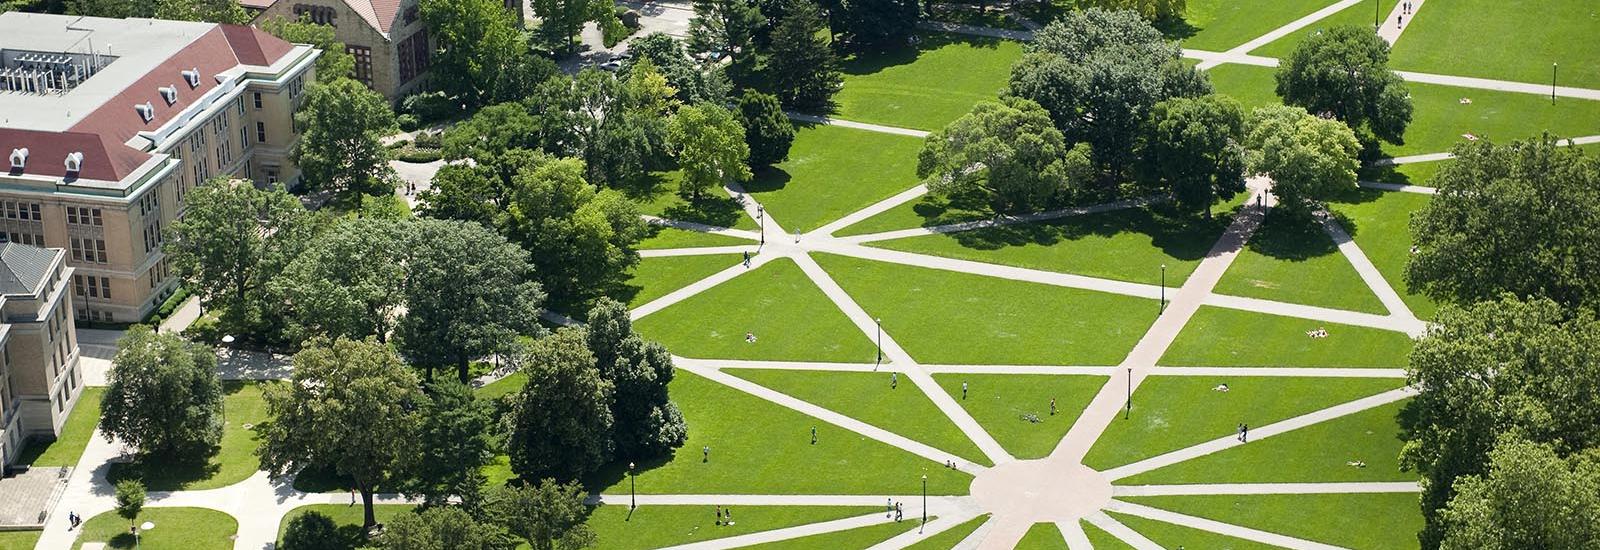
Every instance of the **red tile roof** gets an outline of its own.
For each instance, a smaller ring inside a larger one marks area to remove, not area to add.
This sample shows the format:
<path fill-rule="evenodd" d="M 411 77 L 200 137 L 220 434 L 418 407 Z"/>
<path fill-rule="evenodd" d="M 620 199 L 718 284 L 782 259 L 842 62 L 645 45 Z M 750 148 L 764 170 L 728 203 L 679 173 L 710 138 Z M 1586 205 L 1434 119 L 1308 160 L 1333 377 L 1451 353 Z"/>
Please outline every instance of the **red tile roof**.
<path fill-rule="evenodd" d="M 244 7 L 263 10 L 268 8 L 275 4 L 276 0 L 239 0 L 239 4 Z"/>
<path fill-rule="evenodd" d="M 149 160 L 151 156 L 120 143 L 107 140 L 94 134 L 81 132 L 56 132 L 0 128 L 0 154 L 8 156 L 13 149 L 29 148 L 28 161 L 20 174 L 59 177 L 66 177 L 65 161 L 67 154 L 80 151 L 84 156 L 78 177 L 106 181 L 119 181 Z M 0 168 L 10 170 L 9 162 Z M 8 174 L 19 175 L 16 170 Z"/>
<path fill-rule="evenodd" d="M 248 65 L 268 65 L 290 51 L 293 46 L 285 41 L 253 27 L 233 25 L 221 25 L 222 31 L 239 62 Z"/>

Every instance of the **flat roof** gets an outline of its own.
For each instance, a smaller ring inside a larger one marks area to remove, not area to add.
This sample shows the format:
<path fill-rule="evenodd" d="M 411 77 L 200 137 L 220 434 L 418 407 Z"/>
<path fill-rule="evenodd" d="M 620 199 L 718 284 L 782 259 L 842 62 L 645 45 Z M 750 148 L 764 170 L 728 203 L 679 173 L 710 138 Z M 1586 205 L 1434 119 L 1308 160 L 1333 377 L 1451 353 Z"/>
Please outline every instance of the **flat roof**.
<path fill-rule="evenodd" d="M 0 92 L 0 126 L 48 131 L 66 131 L 195 41 L 218 27 L 212 23 L 138 19 L 121 19 L 40 14 L 12 11 L 0 15 L 0 48 L 45 52 L 89 53 L 93 50 L 117 58 L 99 72 L 64 94 L 31 94 L 16 92 Z"/>

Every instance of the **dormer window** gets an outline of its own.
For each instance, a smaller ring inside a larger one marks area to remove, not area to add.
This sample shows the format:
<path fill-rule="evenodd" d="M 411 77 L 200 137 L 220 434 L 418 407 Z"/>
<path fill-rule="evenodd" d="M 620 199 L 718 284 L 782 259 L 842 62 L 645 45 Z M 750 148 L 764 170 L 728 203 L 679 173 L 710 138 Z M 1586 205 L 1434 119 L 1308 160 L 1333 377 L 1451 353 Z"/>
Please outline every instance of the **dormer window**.
<path fill-rule="evenodd" d="M 16 148 L 11 151 L 9 158 L 11 168 L 15 170 L 20 170 L 24 168 L 29 154 L 29 149 L 25 148 Z"/>
<path fill-rule="evenodd" d="M 182 76 L 192 90 L 200 85 L 200 74 L 197 68 L 193 68 L 181 71 Z"/>
<path fill-rule="evenodd" d="M 145 103 L 136 105 L 135 108 L 142 120 L 147 123 L 151 122 L 154 117 L 154 108 L 152 104 L 146 101 Z"/>
<path fill-rule="evenodd" d="M 71 173 L 75 173 L 80 172 L 84 156 L 82 152 L 72 152 L 67 155 L 64 162 L 66 172 Z"/>
<path fill-rule="evenodd" d="M 173 86 L 163 86 L 159 88 L 160 93 L 167 105 L 172 106 L 177 102 L 177 88 Z"/>

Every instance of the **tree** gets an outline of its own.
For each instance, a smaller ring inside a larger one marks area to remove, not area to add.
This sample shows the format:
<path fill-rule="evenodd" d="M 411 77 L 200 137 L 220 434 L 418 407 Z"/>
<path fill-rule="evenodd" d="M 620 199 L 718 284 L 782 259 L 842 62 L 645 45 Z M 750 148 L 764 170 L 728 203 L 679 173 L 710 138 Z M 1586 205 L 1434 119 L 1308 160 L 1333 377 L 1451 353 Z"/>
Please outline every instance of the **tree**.
<path fill-rule="evenodd" d="M 493 105 L 483 108 L 468 119 L 446 130 L 442 136 L 442 157 L 447 160 L 473 159 L 474 164 L 491 167 L 507 182 L 519 167 L 514 161 L 514 155 L 518 152 L 537 148 L 539 144 L 539 134 L 538 121 L 520 104 L 513 102 Z"/>
<path fill-rule="evenodd" d="M 842 0 L 838 16 L 841 29 L 851 48 L 864 49 L 890 49 L 906 47 L 913 35 L 921 13 L 916 0 Z"/>
<path fill-rule="evenodd" d="M 312 189 L 326 190 L 339 194 L 393 194 L 393 170 L 388 165 L 390 153 L 380 139 L 398 129 L 395 117 L 386 99 L 362 84 L 350 79 L 338 79 L 331 82 L 310 84 L 304 102 L 295 116 L 302 133 L 290 156 L 302 170 L 302 177 Z"/>
<path fill-rule="evenodd" d="M 362 341 L 314 338 L 292 357 L 293 373 L 289 383 L 267 386 L 263 396 L 270 420 L 256 428 L 261 442 L 257 451 L 262 468 L 277 479 L 309 467 L 331 467 L 337 474 L 349 477 L 361 495 L 364 507 L 363 532 L 375 525 L 373 494 L 416 450 L 414 443 L 419 424 L 416 406 L 424 400 L 416 375 L 390 346 L 369 339 Z"/>
<path fill-rule="evenodd" d="M 1257 109 L 1251 113 L 1246 144 L 1250 150 L 1248 163 L 1252 172 L 1266 174 L 1274 180 L 1272 189 L 1278 200 L 1278 208 L 1290 213 L 1300 214 L 1309 213 L 1322 201 L 1343 192 L 1355 189 L 1360 145 L 1350 128 L 1337 120 L 1324 119 L 1309 114 L 1299 107 L 1270 106 Z"/>
<path fill-rule="evenodd" d="M 688 38 L 688 49 L 694 53 L 719 52 L 733 57 L 735 63 L 752 56 L 752 43 L 755 33 L 764 20 L 759 8 L 748 0 L 695 0 L 692 4 L 695 16 L 689 21 Z"/>
<path fill-rule="evenodd" d="M 1119 8 L 1134 11 L 1147 20 L 1153 22 L 1171 21 L 1175 18 L 1181 18 L 1185 12 L 1187 7 L 1186 0 L 1090 0 L 1091 4 L 1102 8 L 1115 9 Z"/>
<path fill-rule="evenodd" d="M 407 313 L 397 327 L 398 346 L 412 361 L 426 367 L 429 380 L 435 367 L 454 364 L 459 382 L 467 382 L 469 361 L 505 350 L 518 335 L 538 333 L 537 319 L 545 297 L 529 264 L 527 252 L 491 230 L 472 222 L 418 219 L 406 247 L 407 274 L 402 282 Z"/>
<path fill-rule="evenodd" d="M 125 479 L 116 483 L 114 487 L 115 510 L 117 514 L 130 522 L 130 527 L 134 525 L 146 502 L 146 489 L 140 481 L 133 479 Z"/>
<path fill-rule="evenodd" d="M 636 206 L 618 191 L 598 189 L 583 179 L 583 163 L 576 159 L 556 159 L 518 175 L 509 232 L 531 255 L 535 276 L 555 304 L 564 307 L 580 306 L 620 283 L 628 269 L 638 262 L 637 244 L 648 230 Z"/>
<path fill-rule="evenodd" d="M 669 35 L 659 32 L 653 32 L 629 41 L 628 52 L 634 56 L 633 60 L 625 62 L 618 74 L 622 77 L 629 77 L 634 67 L 648 61 L 665 79 L 667 83 L 675 92 L 674 97 L 682 103 L 719 102 L 726 94 L 709 88 L 720 83 L 711 82 L 717 70 L 703 70 L 700 64 L 691 59 L 686 52 L 683 42 Z"/>
<path fill-rule="evenodd" d="M 128 18 L 132 17 L 187 21 L 195 21 L 243 25 L 249 23 L 251 16 L 235 0 L 147 0 L 139 1 L 117 0 L 66 0 L 62 3 L 67 14 L 114 18 Z"/>
<path fill-rule="evenodd" d="M 429 69 L 442 89 L 470 109 L 485 105 L 519 100 L 525 97 L 541 82 L 560 73 L 552 61 L 531 55 L 528 43 L 514 15 L 501 0 L 423 0 L 418 4 L 420 15 L 437 47 Z M 533 4 L 535 13 L 549 22 L 551 18 L 539 8 L 552 2 L 593 2 L 589 0 L 541 0 Z"/>
<path fill-rule="evenodd" d="M 1038 104 L 1025 99 L 1007 98 L 1002 101 L 981 101 L 967 114 L 929 136 L 919 154 L 917 172 L 932 193 L 950 196 L 979 190 L 987 195 L 996 211 L 1011 212 L 1038 209 L 1071 195 L 1091 174 L 1086 146 L 1069 147 L 1060 132 L 1053 127 L 1047 113 Z"/>
<path fill-rule="evenodd" d="M 535 96 L 523 102 L 540 126 L 542 149 L 560 156 L 577 156 L 584 160 L 588 179 L 601 185 L 616 187 L 633 180 L 664 156 L 664 113 L 654 110 L 662 106 L 667 97 L 642 95 L 649 91 L 658 94 L 670 94 L 670 88 L 643 84 L 652 76 L 636 63 L 628 78 L 642 80 L 635 84 L 620 80 L 611 73 L 590 68 L 582 71 L 572 79 L 552 79 L 539 88 Z"/>
<path fill-rule="evenodd" d="M 719 187 L 728 182 L 744 182 L 752 176 L 747 162 L 750 155 L 749 145 L 744 141 L 745 131 L 731 111 L 716 105 L 702 104 L 685 107 L 671 120 L 667 136 L 683 174 L 679 191 L 692 201 L 698 201 L 705 191 Z"/>
<path fill-rule="evenodd" d="M 223 428 L 223 394 L 216 368 L 216 354 L 210 347 L 185 341 L 174 334 L 154 332 L 148 325 L 133 325 L 119 341 L 109 378 L 109 384 L 101 405 L 101 429 L 108 442 L 119 439 L 146 455 L 174 459 L 193 459 L 210 452 L 221 440 Z"/>
<path fill-rule="evenodd" d="M 1530 442 L 1548 444 L 1558 456 L 1568 457 L 1600 445 L 1600 410 L 1592 406 L 1600 383 L 1600 323 L 1592 312 L 1567 310 L 1545 298 L 1522 300 L 1507 294 L 1496 300 L 1465 306 L 1445 305 L 1414 346 L 1408 365 L 1408 382 L 1421 389 L 1399 417 L 1406 442 L 1402 450 L 1402 465 L 1422 475 L 1421 507 L 1427 525 L 1420 536 L 1423 548 L 1438 548 L 1448 525 L 1442 510 L 1461 487 L 1461 478 L 1488 473 L 1496 437 L 1512 434 Z"/>
<path fill-rule="evenodd" d="M 741 96 L 738 104 L 742 126 L 745 130 L 745 139 L 750 151 L 749 164 L 753 167 L 768 167 L 786 160 L 795 137 L 795 129 L 775 96 L 753 91 L 747 91 Z"/>
<path fill-rule="evenodd" d="M 162 248 L 174 269 L 207 308 L 220 308 L 223 312 L 221 322 L 225 329 L 245 329 L 256 312 L 251 306 L 265 287 L 309 242 L 313 229 L 309 216 L 297 198 L 278 188 L 263 190 L 248 184 L 216 179 L 194 189 L 187 195 L 184 215 L 173 222 Z"/>
<path fill-rule="evenodd" d="M 771 51 L 767 61 L 767 71 L 772 88 L 784 106 L 791 109 L 818 111 L 829 106 L 832 97 L 843 83 L 835 54 L 823 35 L 826 25 L 821 9 L 811 0 L 783 0 L 787 15 L 779 20 L 773 33 Z"/>
<path fill-rule="evenodd" d="M 1163 188 L 1170 190 L 1180 207 L 1190 211 L 1202 211 L 1209 220 L 1212 205 L 1217 197 L 1228 198 L 1245 189 L 1244 113 L 1238 102 L 1226 96 L 1211 95 L 1195 99 L 1175 98 L 1157 104 L 1152 108 L 1148 131 L 1141 155 L 1150 178 Z"/>
<path fill-rule="evenodd" d="M 354 56 L 346 51 L 344 44 L 337 40 L 334 27 L 311 22 L 310 14 L 304 14 L 297 20 L 290 20 L 281 16 L 261 21 L 260 28 L 266 32 L 291 43 L 310 44 L 322 51 L 315 63 L 316 74 L 321 81 L 353 77 L 355 64 Z"/>
<path fill-rule="evenodd" d="M 1199 97 L 1213 92 L 1205 75 L 1181 63 L 1179 48 L 1135 12 L 1091 8 L 1067 13 L 1037 33 L 1024 58 L 1014 66 L 1004 94 L 1032 100 L 1044 107 L 1068 143 L 1089 143 L 1096 168 L 1104 173 L 1107 188 L 1124 182 L 1128 166 L 1134 165 L 1136 146 L 1155 104 L 1176 97 Z"/>
<path fill-rule="evenodd" d="M 314 335 L 358 339 L 373 336 L 385 343 L 403 308 L 403 287 L 398 283 L 405 277 L 404 245 L 408 240 L 406 233 L 413 225 L 409 222 L 360 218 L 341 221 L 320 235 L 271 282 L 272 293 L 283 298 L 281 310 L 289 321 L 289 339 L 299 341 Z"/>
<path fill-rule="evenodd" d="M 1338 25 L 1319 31 L 1304 39 L 1291 55 L 1283 60 L 1276 74 L 1276 91 L 1286 104 L 1300 106 L 1312 113 L 1335 117 L 1353 128 L 1370 132 L 1378 138 L 1393 143 L 1403 143 L 1403 136 L 1412 116 L 1411 98 L 1403 79 L 1388 68 L 1389 43 L 1370 29 L 1354 25 Z"/>
<path fill-rule="evenodd" d="M 1416 248 L 1406 268 L 1407 286 L 1442 301 L 1464 304 L 1491 299 L 1504 291 L 1523 296 L 1547 297 L 1569 307 L 1600 309 L 1600 280 L 1594 276 L 1600 266 L 1600 254 L 1592 244 L 1600 241 L 1600 225 L 1592 221 L 1600 217 L 1600 162 L 1572 148 L 1558 147 L 1555 138 L 1548 136 L 1498 145 L 1486 140 L 1460 144 L 1454 151 L 1456 158 L 1430 180 L 1439 192 L 1429 204 L 1414 215 L 1411 226 Z"/>
<path fill-rule="evenodd" d="M 338 526 L 330 516 L 314 510 L 296 516 L 289 521 L 282 536 L 281 550 L 343 550 L 356 546 L 345 540 L 346 537 L 339 532 Z"/>
<path fill-rule="evenodd" d="M 1461 477 L 1455 482 L 1456 494 L 1443 512 L 1444 538 L 1440 546 L 1447 550 L 1508 550 L 1530 548 L 1557 550 L 1578 550 L 1600 546 L 1600 496 L 1600 455 L 1595 449 L 1564 459 L 1549 446 L 1504 436 L 1490 453 L 1488 474 Z"/>
<path fill-rule="evenodd" d="M 613 428 L 615 445 L 619 455 L 634 460 L 661 456 L 682 445 L 686 439 L 686 427 L 677 406 L 669 400 L 668 386 L 675 375 L 671 354 L 659 343 L 644 341 L 632 328 L 629 311 L 626 305 L 610 299 L 600 299 L 590 311 L 586 325 L 587 345 L 596 358 L 596 364 L 601 376 L 614 386 L 615 394 L 610 406 L 614 424 Z"/>
<path fill-rule="evenodd" d="M 385 550 L 431 550 L 435 549 L 468 550 L 513 550 L 516 546 L 515 540 L 503 529 L 490 523 L 481 523 L 459 507 L 436 506 L 417 511 L 409 511 L 396 516 L 385 525 L 384 532 L 377 540 L 377 548 Z"/>
<path fill-rule="evenodd" d="M 497 219 L 503 207 L 496 207 L 502 196 L 509 202 L 510 187 L 502 183 L 495 169 L 484 165 L 463 163 L 442 165 L 432 178 L 430 188 L 421 192 L 418 213 L 429 218 L 474 222 L 487 227 L 496 227 L 500 223 Z"/>
<path fill-rule="evenodd" d="M 578 34 L 584 24 L 591 21 L 599 22 L 616 17 L 612 2 L 601 0 L 533 0 L 530 4 L 534 15 L 540 19 L 541 23 L 537 30 L 542 42 L 550 48 L 562 51 L 570 51 L 573 46 L 572 38 Z"/>
<path fill-rule="evenodd" d="M 563 328 L 531 345 L 515 359 L 518 366 L 529 377 L 527 383 L 514 399 L 509 418 L 511 429 L 508 445 L 512 470 L 525 480 L 550 477 L 560 480 L 574 480 L 594 471 L 610 460 L 613 447 L 611 437 L 613 422 L 609 406 L 613 398 L 613 386 L 600 375 L 594 356 L 587 347 L 584 329 Z"/>
<path fill-rule="evenodd" d="M 480 470 L 494 459 L 491 431 L 497 424 L 491 402 L 476 400 L 471 387 L 454 380 L 443 380 L 429 385 L 430 393 L 420 408 L 421 426 L 413 441 L 419 450 L 405 470 L 400 491 L 413 498 L 421 498 L 425 506 L 434 507 L 446 505 L 451 497 L 457 497 L 469 510 L 477 508 L 486 479 Z"/>
<path fill-rule="evenodd" d="M 521 483 L 496 489 L 491 495 L 490 508 L 498 523 L 505 525 L 511 533 L 523 538 L 536 550 L 573 550 L 593 546 L 596 536 L 584 522 L 590 508 L 584 504 L 587 494 L 580 483 L 574 481 L 562 484 L 547 478 L 537 484 Z"/>

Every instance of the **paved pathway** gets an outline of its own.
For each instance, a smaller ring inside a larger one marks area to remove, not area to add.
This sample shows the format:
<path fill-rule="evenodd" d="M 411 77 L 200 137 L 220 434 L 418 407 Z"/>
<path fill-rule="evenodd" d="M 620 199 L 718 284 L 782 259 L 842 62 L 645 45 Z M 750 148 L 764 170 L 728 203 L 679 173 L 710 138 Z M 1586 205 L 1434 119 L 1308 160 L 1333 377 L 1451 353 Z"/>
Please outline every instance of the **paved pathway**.
<path fill-rule="evenodd" d="M 1340 0 L 1321 9 L 1275 29 L 1267 33 L 1229 50 L 1225 53 L 1237 55 L 1244 55 L 1251 51 L 1289 35 L 1334 14 L 1359 4 L 1362 0 Z M 1201 70 L 1207 70 L 1223 62 L 1220 60 L 1204 61 L 1196 67 Z"/>
<path fill-rule="evenodd" d="M 1017 224 L 1032 223 L 1140 207 L 1156 202 L 1156 199 L 1128 199 L 1093 205 L 1069 207 L 1027 214 L 1002 216 L 996 218 L 913 228 L 837 238 L 839 242 L 857 244 L 930 235 L 970 231 Z"/>
<path fill-rule="evenodd" d="M 1396 4 L 1393 9 L 1379 27 L 1378 35 L 1392 46 L 1398 41 L 1402 34 L 1411 24 L 1417 10 L 1421 8 L 1426 0 L 1415 0 L 1409 2 L 1412 8 L 1410 13 L 1405 12 L 1407 2 L 1402 1 Z"/>
<path fill-rule="evenodd" d="M 788 113 L 790 119 L 803 122 L 838 126 L 843 127 L 920 138 L 924 138 L 930 133 L 926 131 L 894 127 L 890 126 L 845 120 L 828 117 L 792 112 Z"/>
<path fill-rule="evenodd" d="M 1403 323 L 1410 325 L 1413 330 L 1407 331 L 1413 336 L 1421 336 L 1424 328 L 1422 323 L 1413 315 L 1408 306 L 1356 244 L 1354 240 L 1334 217 L 1324 212 L 1321 216 L 1324 231 L 1335 243 L 1338 249 L 1355 269 L 1364 282 L 1376 295 L 1392 317 Z"/>
<path fill-rule="evenodd" d="M 1343 550 L 1338 547 L 1297 538 L 1224 523 L 1216 521 L 1121 501 L 1114 501 L 1107 509 L 1128 514 L 1186 526 L 1275 546 L 1297 550 Z"/>
<path fill-rule="evenodd" d="M 1383 493 L 1419 493 L 1421 489 L 1419 482 L 1336 482 L 1332 483 L 1260 483 L 1238 484 L 1201 484 L 1118 486 L 1113 488 L 1114 496 L 1127 496 L 1208 495 L 1261 495 L 1284 494 L 1360 494 Z"/>
<path fill-rule="evenodd" d="M 1433 187 L 1391 183 L 1364 181 L 1359 181 L 1358 186 L 1365 188 L 1369 188 L 1387 191 L 1404 192 L 1433 195 L 1437 193 L 1437 189 Z"/>

